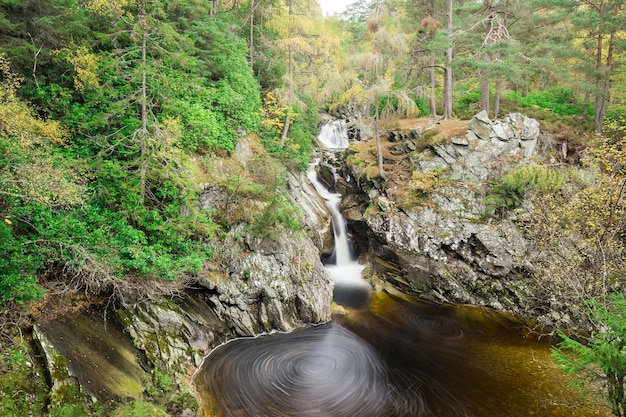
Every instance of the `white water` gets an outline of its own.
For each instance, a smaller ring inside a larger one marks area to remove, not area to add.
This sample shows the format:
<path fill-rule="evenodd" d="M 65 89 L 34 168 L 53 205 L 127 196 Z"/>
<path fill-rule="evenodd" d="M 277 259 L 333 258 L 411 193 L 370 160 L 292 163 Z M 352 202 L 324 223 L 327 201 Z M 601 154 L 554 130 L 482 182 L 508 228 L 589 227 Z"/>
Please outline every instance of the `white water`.
<path fill-rule="evenodd" d="M 329 263 L 325 265 L 335 283 L 335 293 L 336 297 L 338 286 L 365 289 L 369 290 L 370 286 L 361 276 L 363 270 L 365 266 L 359 263 L 357 259 L 352 252 L 350 239 L 348 235 L 347 223 L 340 211 L 339 206 L 341 202 L 341 196 L 339 193 L 330 191 L 318 180 L 315 168 L 319 163 L 319 159 L 311 165 L 307 175 L 309 179 L 325 202 L 328 209 L 332 217 L 333 230 L 334 234 L 334 256 L 335 264 Z M 324 125 L 320 131 L 320 141 L 323 143 L 329 143 L 331 149 L 338 149 L 334 145 L 342 142 L 344 135 L 346 143 L 344 149 L 349 145 L 345 131 L 338 128 L 334 129 L 324 129 L 329 125 Z M 332 123 L 341 122 L 337 125 L 345 127 L 345 121 L 338 120 Z M 321 135 L 326 135 L 323 139 Z"/>
<path fill-rule="evenodd" d="M 349 141 L 347 129 L 347 124 L 345 120 L 335 120 L 330 123 L 323 124 L 320 129 L 318 136 L 319 141 L 321 142 L 323 146 L 330 150 L 345 150 L 349 145 Z"/>

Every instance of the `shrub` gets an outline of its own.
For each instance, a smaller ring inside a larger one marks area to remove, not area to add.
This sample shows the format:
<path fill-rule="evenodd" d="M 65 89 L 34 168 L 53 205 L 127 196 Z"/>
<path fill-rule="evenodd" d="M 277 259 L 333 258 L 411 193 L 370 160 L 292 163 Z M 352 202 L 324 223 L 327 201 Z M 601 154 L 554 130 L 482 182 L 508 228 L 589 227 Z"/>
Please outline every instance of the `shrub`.
<path fill-rule="evenodd" d="M 513 208 L 518 207 L 522 202 L 526 191 L 530 189 L 537 192 L 541 192 L 552 193 L 560 189 L 565 184 L 566 176 L 562 173 L 554 169 L 540 165 L 532 164 L 528 165 L 520 165 L 511 172 L 503 176 L 493 188 L 492 186 L 491 193 L 486 197 L 487 207 L 487 211 L 492 212 L 500 209 Z"/>
<path fill-rule="evenodd" d="M 582 386 L 585 382 L 600 382 L 604 388 L 603 394 L 610 408 L 616 416 L 626 416 L 626 400 L 624 389 L 626 382 L 626 340 L 624 333 L 626 326 L 626 300 L 623 293 L 612 293 L 607 304 L 602 304 L 597 301 L 590 302 L 590 313 L 595 329 L 585 344 L 571 338 L 561 332 L 560 336 L 564 339 L 553 351 L 553 355 L 563 371 L 575 376 L 575 382 Z"/>
<path fill-rule="evenodd" d="M 570 88 L 558 87 L 551 87 L 544 90 L 529 92 L 526 96 L 514 91 L 507 96 L 514 99 L 524 106 L 534 108 L 547 109 L 561 116 L 568 115 L 573 115 L 592 114 L 591 109 L 585 106 L 574 94 L 574 90 Z"/>

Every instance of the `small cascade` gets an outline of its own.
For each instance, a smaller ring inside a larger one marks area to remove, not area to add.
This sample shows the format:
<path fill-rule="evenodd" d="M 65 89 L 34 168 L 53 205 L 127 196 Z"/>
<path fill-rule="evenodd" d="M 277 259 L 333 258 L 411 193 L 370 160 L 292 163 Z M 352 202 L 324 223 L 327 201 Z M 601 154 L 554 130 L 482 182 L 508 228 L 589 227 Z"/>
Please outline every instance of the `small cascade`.
<path fill-rule="evenodd" d="M 307 174 L 309 179 L 316 189 L 326 202 L 327 207 L 332 217 L 335 247 L 331 261 L 325 265 L 335 283 L 334 298 L 337 303 L 349 307 L 359 307 L 368 301 L 371 291 L 371 287 L 361 276 L 364 266 L 360 264 L 352 249 L 352 245 L 348 234 L 347 223 L 340 211 L 341 194 L 329 190 L 318 180 L 315 168 L 319 163 L 318 159 L 310 168 Z"/>
<path fill-rule="evenodd" d="M 323 146 L 330 150 L 345 150 L 349 145 L 349 140 L 347 126 L 347 122 L 344 120 L 335 120 L 329 123 L 324 124 L 320 127 L 320 131 L 318 135 L 319 140 Z"/>

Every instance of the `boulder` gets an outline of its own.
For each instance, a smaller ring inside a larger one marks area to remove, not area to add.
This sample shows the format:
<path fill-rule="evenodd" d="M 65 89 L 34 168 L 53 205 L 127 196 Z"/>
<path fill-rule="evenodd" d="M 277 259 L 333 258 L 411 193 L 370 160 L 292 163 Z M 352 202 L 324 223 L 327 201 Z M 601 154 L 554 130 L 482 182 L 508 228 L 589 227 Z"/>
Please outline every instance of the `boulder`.
<path fill-rule="evenodd" d="M 486 140 L 490 138 L 491 132 L 491 127 L 492 123 L 488 116 L 487 111 L 481 111 L 472 118 L 469 123 L 468 127 L 478 138 Z"/>

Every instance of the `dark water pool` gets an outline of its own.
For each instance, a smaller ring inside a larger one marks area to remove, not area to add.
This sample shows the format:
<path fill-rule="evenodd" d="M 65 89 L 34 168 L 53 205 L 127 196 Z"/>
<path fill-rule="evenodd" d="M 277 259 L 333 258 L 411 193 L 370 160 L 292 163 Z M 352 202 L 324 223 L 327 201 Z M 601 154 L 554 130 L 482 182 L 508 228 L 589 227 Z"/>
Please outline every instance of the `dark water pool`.
<path fill-rule="evenodd" d="M 549 341 L 528 337 L 521 322 L 513 317 L 482 308 L 444 306 L 379 293 L 374 295 L 367 308 L 354 310 L 335 317 L 332 323 L 287 334 L 277 334 L 232 341 L 214 350 L 196 374 L 194 382 L 203 399 L 203 416 L 376 417 L 446 417 L 611 416 L 608 410 L 566 385 L 568 381 L 551 360 Z"/>

